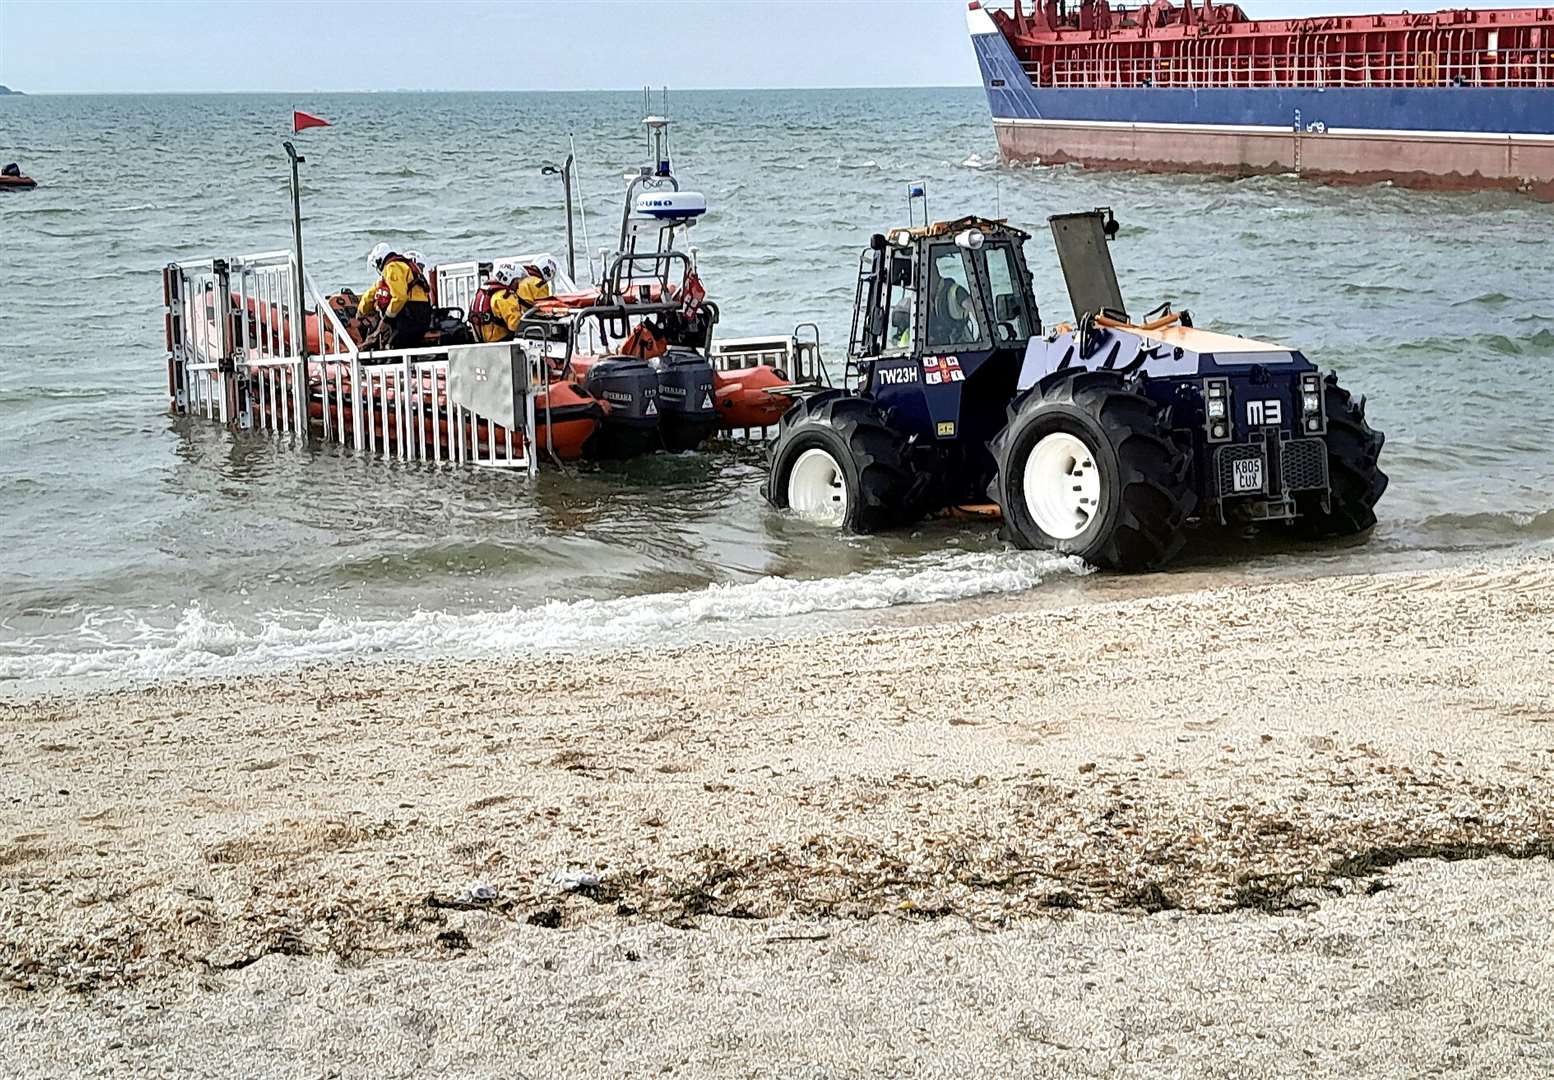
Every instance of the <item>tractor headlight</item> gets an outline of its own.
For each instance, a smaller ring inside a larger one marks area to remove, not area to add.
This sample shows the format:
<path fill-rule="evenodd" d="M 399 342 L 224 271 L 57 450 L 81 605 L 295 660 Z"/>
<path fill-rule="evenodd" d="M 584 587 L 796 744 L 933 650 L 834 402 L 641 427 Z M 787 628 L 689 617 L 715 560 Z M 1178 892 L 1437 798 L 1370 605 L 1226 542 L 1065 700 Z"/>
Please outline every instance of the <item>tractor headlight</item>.
<path fill-rule="evenodd" d="M 1230 396 L 1228 379 L 1220 378 L 1207 378 L 1202 385 L 1204 404 L 1205 425 L 1211 441 L 1224 441 L 1232 437 L 1228 421 Z"/>
<path fill-rule="evenodd" d="M 1304 430 L 1309 433 L 1320 433 L 1323 429 L 1323 398 L 1319 372 L 1305 372 L 1300 377 L 1300 398 Z"/>

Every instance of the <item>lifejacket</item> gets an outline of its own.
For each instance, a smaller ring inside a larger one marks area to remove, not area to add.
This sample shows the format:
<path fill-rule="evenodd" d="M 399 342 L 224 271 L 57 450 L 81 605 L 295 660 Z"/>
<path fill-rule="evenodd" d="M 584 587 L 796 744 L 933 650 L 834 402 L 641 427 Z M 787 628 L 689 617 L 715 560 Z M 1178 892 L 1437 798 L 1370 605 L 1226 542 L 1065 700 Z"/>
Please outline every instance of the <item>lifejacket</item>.
<path fill-rule="evenodd" d="M 393 262 L 399 262 L 409 267 L 411 274 L 410 289 L 421 288 L 430 298 L 431 292 L 430 285 L 424 273 L 414 261 L 397 254 L 391 254 L 384 261 L 384 267 Z M 392 300 L 392 292 L 382 274 L 382 268 L 380 268 L 380 277 L 374 293 L 374 305 L 380 314 L 386 312 Z"/>
<path fill-rule="evenodd" d="M 644 319 L 622 343 L 619 351 L 620 355 L 629 356 L 645 360 L 649 360 L 662 355 L 667 351 L 667 343 L 654 326 Z"/>
<path fill-rule="evenodd" d="M 484 326 L 503 321 L 492 310 L 492 301 L 496 293 L 510 290 L 511 286 L 488 282 L 480 287 L 472 298 L 468 313 L 468 319 L 478 332 Z"/>

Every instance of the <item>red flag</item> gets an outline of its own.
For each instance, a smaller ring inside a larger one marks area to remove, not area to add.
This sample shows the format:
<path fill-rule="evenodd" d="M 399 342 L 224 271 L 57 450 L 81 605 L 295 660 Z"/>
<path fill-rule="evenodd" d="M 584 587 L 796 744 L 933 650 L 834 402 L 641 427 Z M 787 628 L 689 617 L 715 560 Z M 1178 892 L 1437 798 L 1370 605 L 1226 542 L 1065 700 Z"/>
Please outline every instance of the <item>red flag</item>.
<path fill-rule="evenodd" d="M 293 110 L 293 124 L 294 134 L 309 128 L 331 126 L 329 121 L 305 112 Z"/>
<path fill-rule="evenodd" d="M 684 313 L 691 316 L 698 311 L 707 294 L 698 274 L 693 269 L 686 277 L 682 294 L 682 305 Z"/>

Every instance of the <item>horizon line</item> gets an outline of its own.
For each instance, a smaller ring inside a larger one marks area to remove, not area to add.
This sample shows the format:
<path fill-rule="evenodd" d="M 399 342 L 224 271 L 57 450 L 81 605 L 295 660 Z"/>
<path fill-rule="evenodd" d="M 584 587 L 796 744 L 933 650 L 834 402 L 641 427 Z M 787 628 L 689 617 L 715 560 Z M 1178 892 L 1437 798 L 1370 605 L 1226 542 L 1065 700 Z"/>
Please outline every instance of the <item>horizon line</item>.
<path fill-rule="evenodd" d="M 175 90 L 167 89 L 145 90 L 75 90 L 29 91 L 8 87 L 11 93 L 0 96 L 51 97 L 94 96 L 214 96 L 312 94 L 354 94 L 369 95 L 392 94 L 544 94 L 641 93 L 641 88 L 418 89 L 406 88 L 380 89 L 315 89 Z M 742 86 L 681 88 L 674 93 L 715 93 L 739 91 L 810 91 L 975 89 L 984 87 L 981 82 L 945 84 L 870 84 L 811 86 Z"/>

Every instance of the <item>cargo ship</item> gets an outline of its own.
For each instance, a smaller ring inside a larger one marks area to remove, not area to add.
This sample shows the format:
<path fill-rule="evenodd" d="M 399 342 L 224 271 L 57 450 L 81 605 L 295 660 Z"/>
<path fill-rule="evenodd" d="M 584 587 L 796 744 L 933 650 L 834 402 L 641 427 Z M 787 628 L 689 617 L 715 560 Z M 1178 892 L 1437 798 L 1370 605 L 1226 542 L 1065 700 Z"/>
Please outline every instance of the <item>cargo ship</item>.
<path fill-rule="evenodd" d="M 1003 160 L 1177 172 L 1290 173 L 1321 180 L 1444 188 L 1507 188 L 1554 200 L 1554 7 L 1252 19 L 1237 4 L 1160 0 L 1129 8 L 1098 0 L 1014 0 L 1010 11 L 969 4 L 968 25 Z"/>

